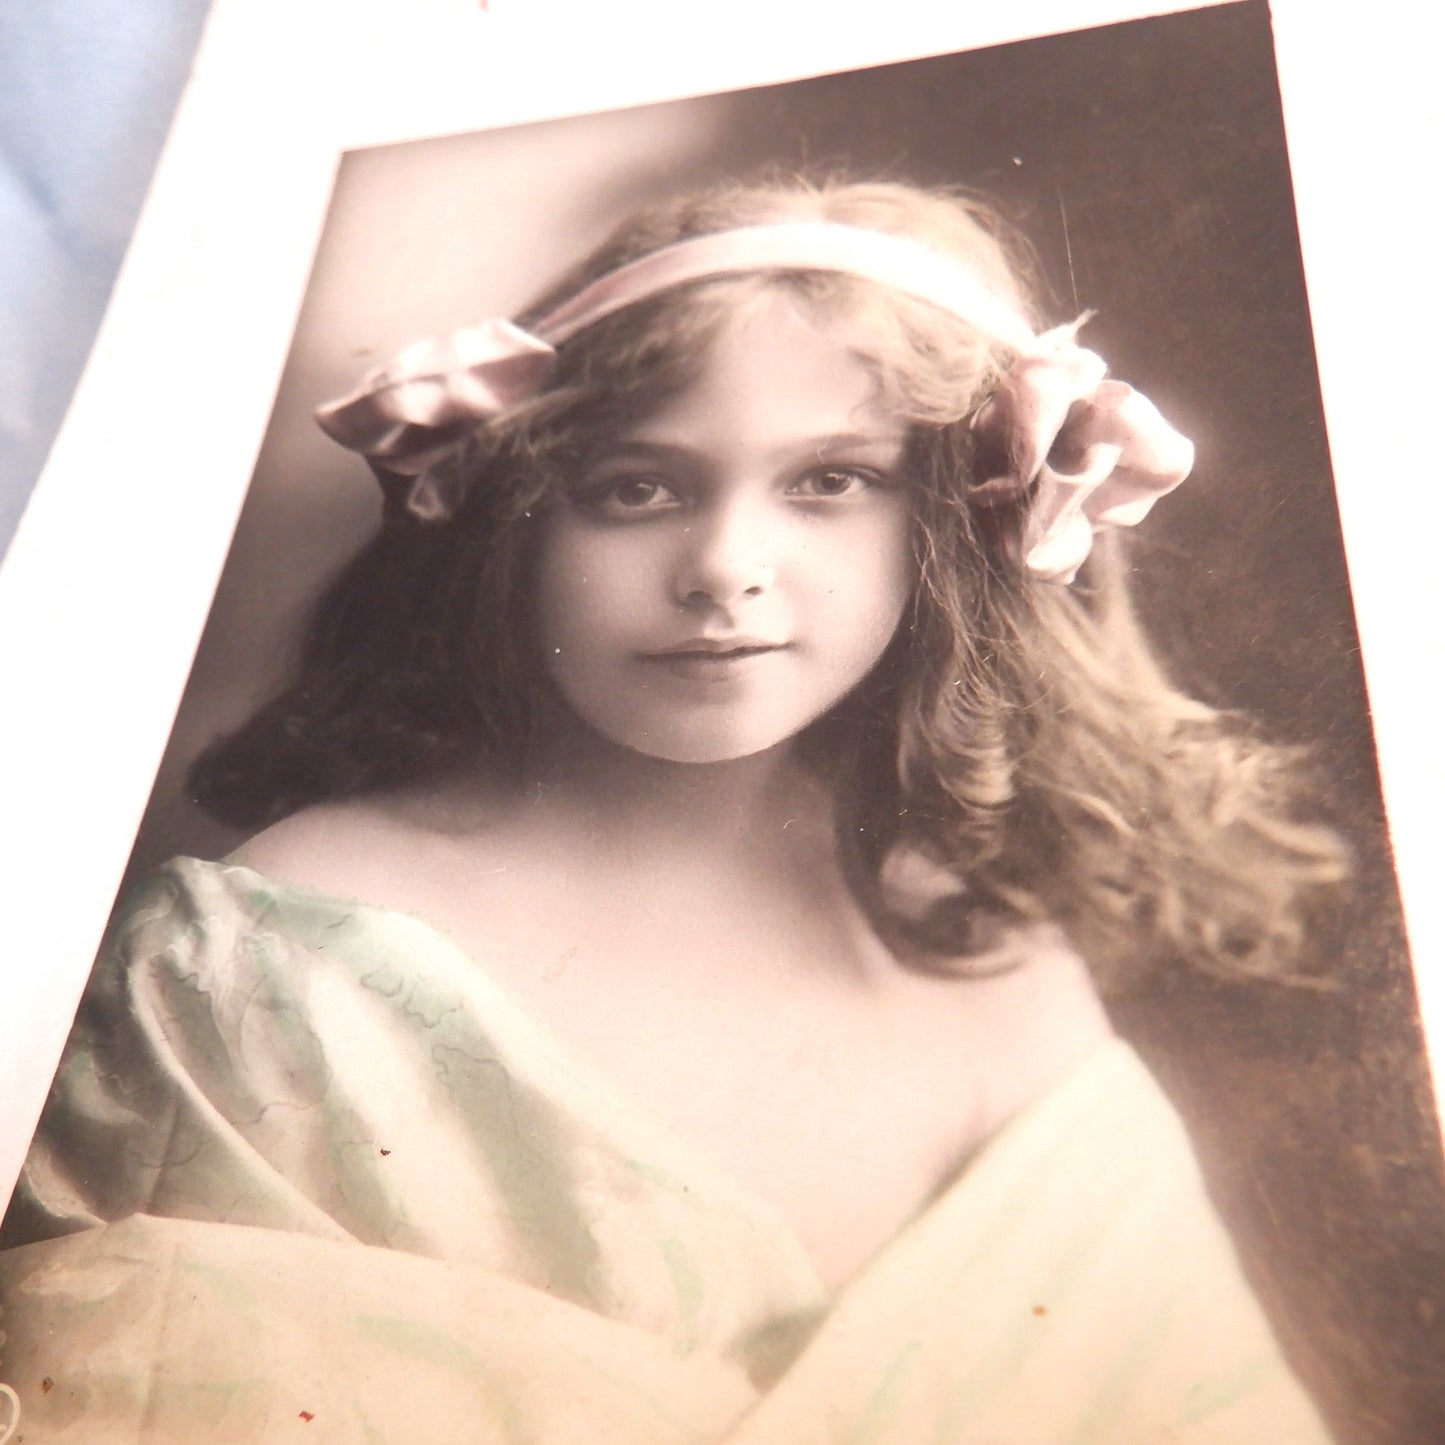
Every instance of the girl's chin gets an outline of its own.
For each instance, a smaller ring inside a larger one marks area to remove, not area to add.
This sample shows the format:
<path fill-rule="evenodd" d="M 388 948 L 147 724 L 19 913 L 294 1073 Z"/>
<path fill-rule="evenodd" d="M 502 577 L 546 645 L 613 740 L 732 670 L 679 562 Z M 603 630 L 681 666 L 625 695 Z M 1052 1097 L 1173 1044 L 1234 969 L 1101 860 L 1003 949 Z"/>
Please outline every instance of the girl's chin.
<path fill-rule="evenodd" d="M 716 767 L 785 754 L 797 739 L 798 731 L 778 729 L 735 730 L 686 729 L 600 728 L 584 721 L 583 725 L 602 748 L 615 751 L 624 757 L 679 767 Z"/>
<path fill-rule="evenodd" d="M 667 739 L 645 738 L 607 739 L 627 752 L 645 759 L 664 764 L 701 767 L 726 765 L 786 751 L 793 741 L 793 734 L 783 738 L 769 737 L 761 739 Z"/>
<path fill-rule="evenodd" d="M 559 696 L 552 741 L 557 755 L 583 759 L 590 753 L 615 751 L 622 758 L 642 759 L 661 764 L 704 767 L 731 764 L 788 751 L 809 725 L 809 719 L 796 717 L 736 717 L 729 722 L 719 718 L 690 718 L 593 715 L 569 700 Z"/>

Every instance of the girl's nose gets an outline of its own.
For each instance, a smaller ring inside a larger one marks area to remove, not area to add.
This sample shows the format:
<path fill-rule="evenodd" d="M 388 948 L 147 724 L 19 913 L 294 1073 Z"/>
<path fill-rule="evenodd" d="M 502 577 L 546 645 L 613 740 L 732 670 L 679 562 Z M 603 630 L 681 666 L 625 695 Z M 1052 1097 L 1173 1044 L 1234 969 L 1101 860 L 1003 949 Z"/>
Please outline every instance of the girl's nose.
<path fill-rule="evenodd" d="M 731 605 L 745 597 L 758 596 L 768 590 L 776 580 L 775 539 L 754 507 L 733 506 L 693 519 L 685 533 L 675 575 L 676 599 L 684 606 Z"/>

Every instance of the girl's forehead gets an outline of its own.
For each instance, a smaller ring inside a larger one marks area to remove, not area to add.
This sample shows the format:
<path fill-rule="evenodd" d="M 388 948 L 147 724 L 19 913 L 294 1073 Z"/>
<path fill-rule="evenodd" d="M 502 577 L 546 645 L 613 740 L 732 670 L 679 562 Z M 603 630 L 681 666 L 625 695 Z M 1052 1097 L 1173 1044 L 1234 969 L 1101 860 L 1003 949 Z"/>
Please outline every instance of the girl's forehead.
<path fill-rule="evenodd" d="M 699 351 L 684 382 L 631 429 L 635 434 L 668 438 L 673 434 L 726 437 L 741 431 L 747 440 L 801 438 L 851 435 L 896 440 L 907 430 L 905 422 L 885 394 L 878 367 L 845 326 L 839 326 L 784 292 L 727 312 Z"/>

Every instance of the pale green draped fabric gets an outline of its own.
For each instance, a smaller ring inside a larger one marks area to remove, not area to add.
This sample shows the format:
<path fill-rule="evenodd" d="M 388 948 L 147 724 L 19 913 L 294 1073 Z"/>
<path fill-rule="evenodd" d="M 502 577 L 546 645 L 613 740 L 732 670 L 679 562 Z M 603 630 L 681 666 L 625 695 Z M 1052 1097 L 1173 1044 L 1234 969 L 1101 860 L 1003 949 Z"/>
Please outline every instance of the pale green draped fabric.
<path fill-rule="evenodd" d="M 25 1402 L 24 1441 L 206 1444 L 264 1439 L 437 1445 L 707 1442 L 721 1445 L 1162 1445 L 1167 1441 L 1311 1445 L 1329 1438 L 1281 1357 L 1206 1197 L 1178 1118 L 1127 1046 L 1111 1042 L 1003 1130 L 840 1294 L 830 1296 L 780 1213 L 694 1153 L 536 1028 L 478 962 L 420 919 L 278 887 L 245 868 L 180 860 L 162 871 L 132 908 L 92 987 L 5 1229 L 1 1373 Z"/>

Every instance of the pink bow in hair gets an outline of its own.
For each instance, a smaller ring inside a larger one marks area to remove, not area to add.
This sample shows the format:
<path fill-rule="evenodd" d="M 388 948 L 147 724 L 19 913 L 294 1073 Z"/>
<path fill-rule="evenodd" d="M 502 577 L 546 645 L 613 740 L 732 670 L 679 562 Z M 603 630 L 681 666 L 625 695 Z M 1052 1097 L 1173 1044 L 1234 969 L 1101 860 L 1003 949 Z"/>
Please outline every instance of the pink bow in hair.
<path fill-rule="evenodd" d="M 430 469 L 434 462 L 449 454 L 479 422 L 535 394 L 556 360 L 554 348 L 505 320 L 490 319 L 439 338 L 420 341 L 400 351 L 388 366 L 368 372 L 355 391 L 316 410 L 316 420 L 329 437 L 365 457 L 380 480 L 407 479 L 406 509 L 423 521 L 443 520 L 454 512 L 459 501 Z"/>
<path fill-rule="evenodd" d="M 972 488 L 971 495 L 985 505 L 1029 495 L 1019 546 L 1024 567 L 1040 579 L 1068 585 L 1089 554 L 1095 534 L 1106 527 L 1138 525 L 1157 499 L 1186 479 L 1195 458 L 1193 445 L 1166 422 L 1150 401 L 1128 384 L 1107 378 L 1104 360 L 1075 343 L 1078 322 L 1046 332 L 1012 367 L 998 391 L 982 406 L 973 424 L 988 453 L 1003 458 L 1003 471 Z"/>

